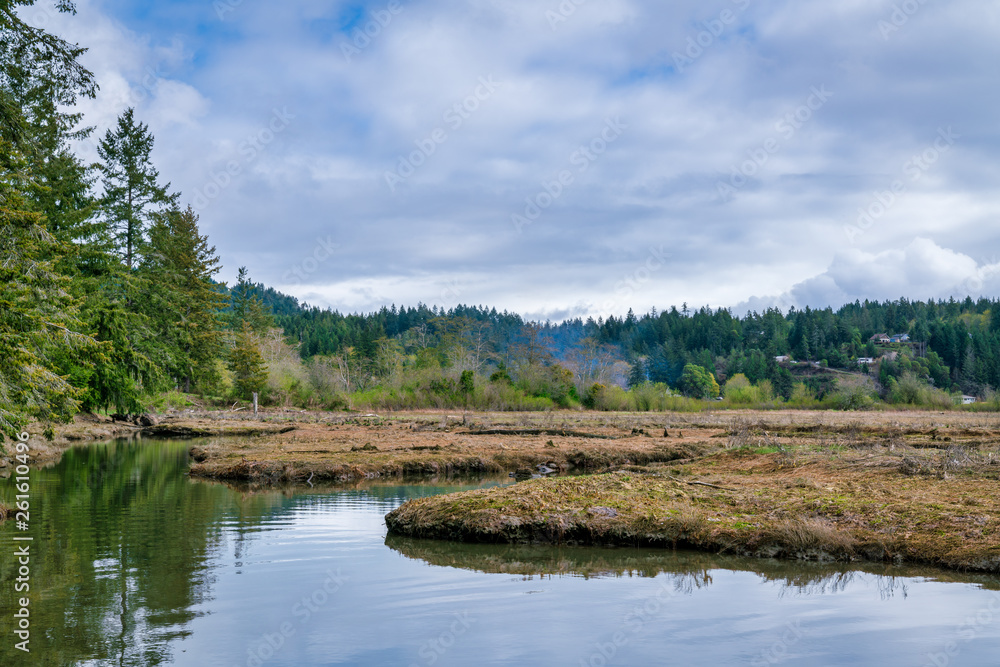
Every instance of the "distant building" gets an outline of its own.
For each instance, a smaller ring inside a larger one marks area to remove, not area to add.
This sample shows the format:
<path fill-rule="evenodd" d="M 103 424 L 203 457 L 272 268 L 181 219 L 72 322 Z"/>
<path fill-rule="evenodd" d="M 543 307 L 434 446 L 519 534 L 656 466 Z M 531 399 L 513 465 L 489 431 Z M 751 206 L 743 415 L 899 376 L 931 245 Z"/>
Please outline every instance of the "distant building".
<path fill-rule="evenodd" d="M 978 400 L 976 396 L 962 395 L 962 404 L 967 405 L 976 403 Z"/>
<path fill-rule="evenodd" d="M 786 355 L 780 355 L 782 356 L 777 356 L 775 357 L 775 361 L 779 363 L 782 363 L 790 361 L 790 357 Z"/>
<path fill-rule="evenodd" d="M 871 342 L 884 343 L 890 343 L 890 338 L 886 333 L 874 334 L 870 339 Z"/>
<path fill-rule="evenodd" d="M 908 334 L 897 334 L 889 337 L 889 342 L 894 343 L 905 343 L 910 341 L 910 338 Z"/>
<path fill-rule="evenodd" d="M 856 360 L 859 365 L 869 364 L 870 365 L 875 363 L 875 359 L 870 357 L 861 357 Z"/>

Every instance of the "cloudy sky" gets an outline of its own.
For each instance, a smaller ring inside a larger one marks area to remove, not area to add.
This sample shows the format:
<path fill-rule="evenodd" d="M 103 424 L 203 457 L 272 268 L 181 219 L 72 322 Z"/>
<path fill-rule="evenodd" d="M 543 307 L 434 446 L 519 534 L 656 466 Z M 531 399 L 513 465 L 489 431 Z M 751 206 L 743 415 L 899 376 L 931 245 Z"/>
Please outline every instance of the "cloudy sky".
<path fill-rule="evenodd" d="M 241 264 L 258 280 L 314 304 L 361 312 L 389 304 L 483 304 L 552 320 L 689 304 L 747 308 L 838 305 L 855 299 L 1000 294 L 1000 124 L 1000 4 L 966 0 L 774 0 L 583 0 L 173 1 L 79 0 L 77 16 L 56 15 L 40 5 L 24 12 L 25 17 L 91 49 L 83 61 L 99 76 L 100 94 L 80 105 L 100 134 L 131 104 L 156 137 L 155 159 L 163 176 L 197 209 L 231 280 Z"/>

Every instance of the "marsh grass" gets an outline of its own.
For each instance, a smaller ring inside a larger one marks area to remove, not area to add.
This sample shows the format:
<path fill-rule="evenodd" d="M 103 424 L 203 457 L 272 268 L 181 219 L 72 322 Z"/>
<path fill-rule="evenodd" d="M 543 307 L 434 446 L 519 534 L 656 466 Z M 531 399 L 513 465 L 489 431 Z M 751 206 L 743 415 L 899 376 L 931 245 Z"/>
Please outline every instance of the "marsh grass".
<path fill-rule="evenodd" d="M 772 530 L 772 539 L 778 544 L 800 557 L 812 555 L 821 558 L 825 555 L 832 559 L 848 559 L 854 554 L 855 539 L 826 520 L 815 518 L 800 518 L 795 520 L 784 520 L 777 523 Z"/>

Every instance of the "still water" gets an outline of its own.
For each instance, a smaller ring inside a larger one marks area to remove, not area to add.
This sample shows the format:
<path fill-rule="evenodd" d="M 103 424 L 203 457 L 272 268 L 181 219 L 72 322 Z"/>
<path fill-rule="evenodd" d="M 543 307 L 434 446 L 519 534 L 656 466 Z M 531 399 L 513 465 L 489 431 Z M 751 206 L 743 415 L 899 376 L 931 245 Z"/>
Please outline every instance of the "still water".
<path fill-rule="evenodd" d="M 506 481 L 323 488 L 260 492 L 186 478 L 188 442 L 122 442 L 71 449 L 57 466 L 32 473 L 31 655 L 15 650 L 12 623 L 16 569 L 11 521 L 0 530 L 1 665 L 186 665 L 234 667 L 341 665 L 445 666 L 450 665 L 881 665 L 1000 665 L 1000 578 L 878 566 L 864 568 L 754 560 L 652 550 L 513 547 L 386 538 L 383 515 L 409 498 Z M 12 480 L 0 480 L 3 498 L 13 498 Z"/>

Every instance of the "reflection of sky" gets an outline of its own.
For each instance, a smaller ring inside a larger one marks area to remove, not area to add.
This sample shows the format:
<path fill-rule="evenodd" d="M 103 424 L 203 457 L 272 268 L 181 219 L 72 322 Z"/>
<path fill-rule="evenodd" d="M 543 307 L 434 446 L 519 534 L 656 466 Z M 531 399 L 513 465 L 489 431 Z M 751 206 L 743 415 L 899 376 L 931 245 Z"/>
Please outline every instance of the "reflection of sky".
<path fill-rule="evenodd" d="M 997 171 L 1000 158 L 996 93 L 1000 84 L 996 2 L 909 2 L 913 16 L 903 16 L 895 0 L 852 2 L 649 0 L 456 2 L 400 0 L 398 12 L 387 19 L 388 0 L 303 0 L 288 3 L 244 0 L 78 0 L 78 16 L 47 16 L 37 7 L 24 9 L 25 16 L 91 49 L 83 61 L 96 72 L 102 91 L 80 106 L 99 137 L 129 103 L 157 137 L 155 157 L 162 176 L 202 211 L 201 223 L 220 253 L 228 282 L 244 264 L 254 278 L 323 306 L 366 310 L 389 304 L 484 304 L 537 316 L 562 316 L 688 304 L 735 305 L 756 296 L 784 294 L 783 305 L 836 305 L 859 298 L 929 298 L 949 293 L 1000 294 Z M 520 235 L 511 220 L 571 163 L 572 153 L 599 136 L 607 118 L 619 117 L 629 127 Z M 391 192 L 384 177 L 439 127 L 448 134 L 413 174 Z M 490 75 L 501 85 L 455 130 L 443 117 Z M 295 116 L 263 150 L 247 157 L 240 144 L 265 128 L 277 107 Z M 960 136 L 925 168 L 907 169 L 906 162 L 931 150 L 941 127 Z M 240 173 L 198 204 L 233 159 Z M 670 261 L 643 275 L 651 248 L 663 248 Z M 880 212 L 877 205 L 898 179 L 907 191 Z M 719 192 L 737 169 L 750 176 L 728 197 Z M 813 89 L 824 87 L 834 95 L 808 109 Z M 856 230 L 860 209 L 877 211 L 877 219 Z M 624 296 L 616 286 L 638 275 L 640 282 Z M 560 7 L 576 7 L 564 22 L 551 20 Z M 757 167 L 761 152 L 771 139 L 779 146 Z M 370 44 L 354 32 L 368 28 Z"/>
<path fill-rule="evenodd" d="M 709 585 L 695 585 L 693 579 L 668 574 L 584 579 L 578 576 L 547 577 L 494 574 L 427 564 L 386 547 L 383 516 L 398 500 L 373 501 L 355 495 L 294 499 L 287 510 L 238 541 L 230 528 L 212 568 L 210 600 L 197 609 L 203 613 L 185 628 L 193 634 L 172 646 L 177 664 L 247 666 L 248 648 L 257 649 L 269 633 L 276 642 L 283 623 L 290 623 L 294 633 L 264 665 L 471 665 L 476 664 L 559 665 L 601 664 L 601 652 L 615 655 L 608 664 L 750 665 L 772 658 L 789 665 L 924 665 L 928 654 L 943 651 L 949 641 L 957 641 L 961 653 L 951 664 L 992 665 L 1000 653 L 1000 596 L 972 585 L 940 583 L 922 579 L 889 580 L 858 571 L 837 584 L 833 579 L 795 589 L 750 572 L 711 569 Z M 341 589 L 306 619 L 300 602 L 321 590 L 328 571 L 347 578 Z M 993 621 L 976 627 L 975 641 L 964 641 L 959 629 L 965 618 L 987 608 L 991 600 L 997 600 Z"/>

